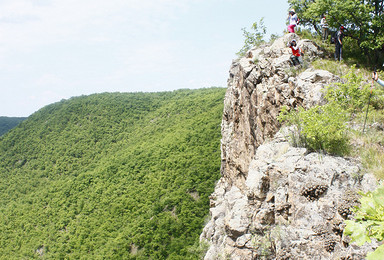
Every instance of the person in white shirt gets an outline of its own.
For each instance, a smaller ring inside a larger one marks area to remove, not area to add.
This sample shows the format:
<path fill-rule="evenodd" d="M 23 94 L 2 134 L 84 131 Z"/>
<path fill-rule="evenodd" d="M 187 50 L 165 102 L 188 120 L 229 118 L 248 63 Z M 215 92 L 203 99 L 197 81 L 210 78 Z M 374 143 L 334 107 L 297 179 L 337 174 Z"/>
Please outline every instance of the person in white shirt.
<path fill-rule="evenodd" d="M 299 22 L 299 20 L 297 14 L 296 14 L 294 9 L 292 9 L 289 11 L 288 20 L 289 24 L 288 25 L 288 31 L 291 33 L 295 33 L 295 29 L 294 29 L 297 25 Z"/>
<path fill-rule="evenodd" d="M 323 42 L 325 42 L 327 40 L 328 36 L 328 25 L 326 21 L 326 17 L 327 16 L 323 15 L 321 20 L 321 24 L 322 30 L 323 36 L 322 34 Z"/>

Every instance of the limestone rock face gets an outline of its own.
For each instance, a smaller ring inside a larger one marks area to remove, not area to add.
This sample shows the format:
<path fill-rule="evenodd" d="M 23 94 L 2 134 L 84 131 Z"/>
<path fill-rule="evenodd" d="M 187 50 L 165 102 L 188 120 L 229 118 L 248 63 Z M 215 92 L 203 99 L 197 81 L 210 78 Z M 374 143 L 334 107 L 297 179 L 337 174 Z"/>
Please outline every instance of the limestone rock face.
<path fill-rule="evenodd" d="M 287 130 L 281 129 L 277 117 L 282 106 L 293 108 L 300 106 L 308 107 L 324 102 L 321 90 L 327 85 L 340 79 L 326 71 L 308 69 L 294 76 L 287 76 L 291 70 L 289 57 L 291 52 L 286 46 L 288 41 L 297 36 L 293 34 L 288 34 L 270 46 L 265 46 L 249 51 L 246 57 L 234 62 L 231 67 L 227 93 L 225 98 L 222 125 L 222 158 L 221 177 L 211 197 L 211 218 L 201 234 L 201 240 L 207 241 L 210 246 L 204 259 L 363 259 L 366 252 L 372 250 L 371 245 L 360 247 L 350 244 L 348 238 L 343 236 L 343 220 L 351 217 L 350 207 L 357 203 L 356 191 L 361 190 L 366 191 L 375 189 L 376 181 L 372 175 L 362 173 L 358 163 L 341 158 L 307 152 L 305 148 L 293 148 L 287 141 Z M 312 42 L 305 40 L 298 42 L 307 48 L 306 54 L 309 60 L 322 55 L 322 51 Z"/>
<path fill-rule="evenodd" d="M 300 105 L 307 107 L 322 102 L 323 98 L 321 89 L 338 78 L 326 71 L 308 69 L 296 77 L 288 77 L 288 71 L 299 69 L 290 67 L 290 50 L 287 46 L 287 42 L 294 38 L 299 38 L 294 34 L 289 34 L 275 41 L 273 45 L 250 50 L 246 57 L 232 63 L 224 105 L 222 127 L 222 175 L 231 183 L 235 183 L 241 189 L 247 176 L 250 161 L 254 155 L 257 147 L 267 139 L 273 137 L 280 127 L 277 117 L 283 105 L 294 108 Z M 308 46 L 312 51 L 306 56 L 310 59 L 322 55 L 322 51 L 313 43 L 309 41 L 299 41 L 301 47 Z"/>
<path fill-rule="evenodd" d="M 349 244 L 349 239 L 343 236 L 344 225 L 343 221 L 351 216 L 350 207 L 357 204 L 357 191 L 364 191 L 373 190 L 376 186 L 376 179 L 371 175 L 362 173 L 358 164 L 342 158 L 323 155 L 316 153 L 307 153 L 306 148 L 293 148 L 279 131 L 273 140 L 258 147 L 255 157 L 251 160 L 244 188 L 241 190 L 234 185 L 231 185 L 222 178 L 211 197 L 212 206 L 211 211 L 211 220 L 205 228 L 201 236 L 203 240 L 208 240 L 211 245 L 204 259 L 266 259 L 338 259 L 363 259 L 367 252 L 373 250 L 372 245 L 361 247 Z"/>

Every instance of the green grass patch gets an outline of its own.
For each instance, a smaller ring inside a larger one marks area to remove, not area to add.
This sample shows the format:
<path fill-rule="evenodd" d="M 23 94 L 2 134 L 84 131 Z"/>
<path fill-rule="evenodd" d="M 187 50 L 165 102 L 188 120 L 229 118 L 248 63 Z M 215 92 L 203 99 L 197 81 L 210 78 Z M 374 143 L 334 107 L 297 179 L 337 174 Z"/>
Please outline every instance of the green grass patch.
<path fill-rule="evenodd" d="M 377 140 L 372 136 L 379 135 L 370 128 L 373 123 L 379 124 L 383 124 L 384 120 L 383 107 L 384 102 L 383 98 L 384 94 L 381 88 L 377 88 L 377 84 L 372 88 L 369 79 L 370 75 L 367 70 L 356 69 L 355 65 L 351 67 L 327 60 L 318 60 L 313 63 L 314 68 L 327 70 L 337 74 L 341 75 L 341 82 L 336 82 L 325 88 L 326 105 L 313 107 L 307 110 L 300 108 L 296 110 L 287 111 L 287 109 L 282 109 L 279 119 L 282 123 L 284 121 L 293 126 L 291 136 L 291 140 L 294 145 L 306 147 L 312 151 L 317 151 L 340 155 L 348 155 L 353 151 L 351 155 L 362 158 L 363 164 L 368 171 L 374 172 L 377 177 L 382 178 L 381 159 L 383 156 L 383 149 L 378 149 L 384 140 Z M 363 130 L 367 107 L 369 111 L 367 119 L 367 130 L 363 136 L 357 136 L 358 132 Z M 351 142 L 353 145 L 355 149 L 351 149 Z M 376 159 L 376 163 L 371 162 Z"/>

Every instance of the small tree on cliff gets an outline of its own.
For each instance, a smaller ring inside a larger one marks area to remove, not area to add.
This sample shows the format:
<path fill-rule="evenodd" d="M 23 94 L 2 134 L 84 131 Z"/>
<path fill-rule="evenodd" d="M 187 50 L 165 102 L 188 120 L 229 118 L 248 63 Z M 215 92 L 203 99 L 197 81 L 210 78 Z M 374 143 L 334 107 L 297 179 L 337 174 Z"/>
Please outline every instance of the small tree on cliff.
<path fill-rule="evenodd" d="M 244 38 L 244 45 L 237 54 L 237 55 L 241 57 L 245 55 L 248 50 L 255 46 L 258 46 L 265 42 L 264 37 L 266 33 L 266 27 L 264 24 L 264 18 L 261 18 L 257 24 L 257 22 L 253 23 L 251 32 L 247 32 L 246 28 L 242 28 Z"/>

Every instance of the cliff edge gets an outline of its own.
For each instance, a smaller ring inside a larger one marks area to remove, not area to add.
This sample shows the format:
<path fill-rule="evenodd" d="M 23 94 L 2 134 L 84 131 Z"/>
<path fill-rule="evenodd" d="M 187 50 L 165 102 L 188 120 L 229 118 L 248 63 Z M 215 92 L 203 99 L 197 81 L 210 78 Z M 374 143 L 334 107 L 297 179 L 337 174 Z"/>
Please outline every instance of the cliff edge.
<path fill-rule="evenodd" d="M 361 248 L 349 243 L 349 238 L 343 236 L 343 220 L 351 217 L 349 208 L 357 203 L 357 191 L 373 190 L 376 186 L 376 179 L 370 174 L 362 172 L 358 163 L 347 159 L 314 153 L 308 153 L 307 149 L 291 147 L 287 139 L 286 129 L 282 129 L 277 117 L 282 107 L 295 108 L 299 106 L 309 107 L 323 102 L 322 88 L 341 79 L 327 71 L 307 69 L 298 74 L 297 68 L 291 67 L 290 49 L 285 46 L 294 38 L 298 40 L 298 45 L 305 51 L 307 62 L 324 54 L 314 42 L 307 40 L 299 40 L 296 34 L 287 34 L 270 45 L 252 49 L 246 56 L 232 63 L 224 105 L 222 125 L 221 158 L 222 157 L 221 177 L 211 197 L 210 220 L 205 227 L 200 239 L 210 245 L 204 259 L 362 259 L 368 251 L 374 250 L 371 244 Z"/>

